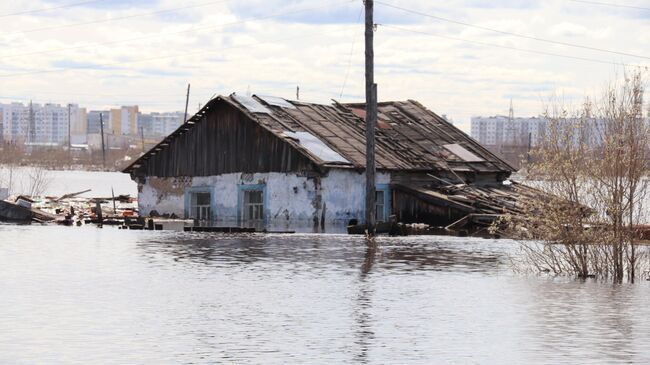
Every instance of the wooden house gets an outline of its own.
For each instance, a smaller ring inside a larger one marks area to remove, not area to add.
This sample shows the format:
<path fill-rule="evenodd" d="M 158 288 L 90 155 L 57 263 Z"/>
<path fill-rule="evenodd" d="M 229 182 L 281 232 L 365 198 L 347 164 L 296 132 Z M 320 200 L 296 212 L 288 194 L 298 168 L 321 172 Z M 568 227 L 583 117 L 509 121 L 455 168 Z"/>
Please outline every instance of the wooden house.
<path fill-rule="evenodd" d="M 138 184 L 140 213 L 145 216 L 154 213 L 195 219 L 217 225 L 261 226 L 270 229 L 310 230 L 314 227 L 345 226 L 351 221 L 363 222 L 365 206 L 365 109 L 363 104 L 317 104 L 266 96 L 243 96 L 234 94 L 214 98 L 177 130 L 125 169 Z M 379 221 L 386 221 L 392 215 L 400 222 L 446 226 L 471 214 L 499 214 L 513 207 L 512 184 L 504 183 L 514 170 L 509 164 L 486 149 L 466 134 L 416 101 L 379 102 L 376 141 L 376 216 Z M 477 194 L 484 196 L 480 202 L 473 198 Z"/>

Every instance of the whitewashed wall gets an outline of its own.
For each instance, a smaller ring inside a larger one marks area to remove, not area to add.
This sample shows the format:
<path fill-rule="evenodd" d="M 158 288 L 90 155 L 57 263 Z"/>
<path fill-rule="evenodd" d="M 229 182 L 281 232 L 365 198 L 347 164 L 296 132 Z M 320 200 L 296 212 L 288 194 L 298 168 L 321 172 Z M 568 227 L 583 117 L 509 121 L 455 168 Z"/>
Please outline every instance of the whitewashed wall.
<path fill-rule="evenodd" d="M 316 179 L 295 174 L 275 173 L 265 173 L 247 174 L 235 173 L 206 177 L 157 179 L 153 183 L 150 177 L 146 183 L 140 187 L 139 198 L 140 213 L 145 217 L 154 209 L 160 214 L 173 214 L 184 218 L 185 210 L 185 191 L 192 188 L 204 187 L 212 192 L 215 203 L 215 214 L 218 222 L 237 222 L 239 185 L 244 184 L 265 184 L 267 197 L 265 198 L 269 226 L 286 228 L 296 225 L 313 225 L 314 219 L 320 222 L 324 208 L 326 224 L 345 223 L 354 218 L 363 219 L 365 203 L 365 175 L 351 170 L 335 169 L 320 179 L 320 188 Z M 389 184 L 390 174 L 377 173 L 376 184 Z"/>

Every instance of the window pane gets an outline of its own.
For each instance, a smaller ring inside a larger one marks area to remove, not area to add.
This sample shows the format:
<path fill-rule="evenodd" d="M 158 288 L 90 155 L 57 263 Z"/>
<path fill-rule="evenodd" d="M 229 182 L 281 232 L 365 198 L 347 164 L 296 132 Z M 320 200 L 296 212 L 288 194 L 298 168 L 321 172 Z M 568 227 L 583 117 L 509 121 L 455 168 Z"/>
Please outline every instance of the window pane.
<path fill-rule="evenodd" d="M 211 195 L 210 193 L 197 193 L 196 196 L 197 205 L 210 205 Z"/>
<path fill-rule="evenodd" d="M 262 192 L 260 191 L 250 191 L 249 193 L 248 191 L 249 197 L 249 202 L 252 203 L 262 203 Z"/>
<path fill-rule="evenodd" d="M 375 217 L 378 222 L 384 222 L 386 221 L 385 210 L 385 191 L 381 190 L 376 190 L 376 194 Z"/>
<path fill-rule="evenodd" d="M 263 220 L 264 218 L 263 209 L 264 211 L 263 200 L 263 190 L 249 190 L 244 192 L 243 207 L 244 216 L 242 217 L 246 220 Z"/>

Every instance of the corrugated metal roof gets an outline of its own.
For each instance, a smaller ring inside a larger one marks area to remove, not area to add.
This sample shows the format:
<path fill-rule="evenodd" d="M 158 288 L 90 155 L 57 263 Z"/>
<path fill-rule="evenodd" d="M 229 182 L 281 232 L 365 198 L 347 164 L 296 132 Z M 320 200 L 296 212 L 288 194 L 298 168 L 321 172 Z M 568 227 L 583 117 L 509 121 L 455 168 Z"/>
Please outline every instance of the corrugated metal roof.
<path fill-rule="evenodd" d="M 233 94 L 232 93 L 231 97 L 240 104 L 246 109 L 250 112 L 255 113 L 265 113 L 269 114 L 272 112 L 257 100 L 252 97 Z"/>
<path fill-rule="evenodd" d="M 344 163 L 349 164 L 350 162 L 338 153 L 333 150 L 316 137 L 308 132 L 292 132 L 286 131 L 282 133 L 287 137 L 297 139 L 302 147 L 308 150 L 312 154 L 324 162 L 329 163 Z"/>
<path fill-rule="evenodd" d="M 466 162 L 483 162 L 484 160 L 473 153 L 469 151 L 460 145 L 456 143 L 452 144 L 447 144 L 442 146 Z"/>
<path fill-rule="evenodd" d="M 270 105 L 276 106 L 289 109 L 295 109 L 295 106 L 286 100 L 282 98 L 273 96 L 257 96 L 257 97 L 265 102 Z"/>
<path fill-rule="evenodd" d="M 403 101 L 378 103 L 379 121 L 383 127 L 376 129 L 376 167 L 383 170 L 422 171 L 432 171 L 451 170 L 461 172 L 514 172 L 514 168 L 482 146 L 466 134 L 416 101 Z M 307 150 L 316 164 L 341 163 L 347 162 L 356 168 L 365 168 L 366 151 L 365 134 L 365 104 L 339 104 L 327 105 L 292 101 L 292 108 L 286 107 L 282 98 L 231 96 L 225 97 L 221 96 L 212 100 L 198 113 L 164 141 L 172 140 L 194 126 L 193 122 L 209 113 L 215 112 L 214 103 L 226 102 L 242 111 L 258 124 L 289 143 Z M 160 145 L 133 163 L 125 172 L 145 163 L 151 153 L 167 147 Z"/>

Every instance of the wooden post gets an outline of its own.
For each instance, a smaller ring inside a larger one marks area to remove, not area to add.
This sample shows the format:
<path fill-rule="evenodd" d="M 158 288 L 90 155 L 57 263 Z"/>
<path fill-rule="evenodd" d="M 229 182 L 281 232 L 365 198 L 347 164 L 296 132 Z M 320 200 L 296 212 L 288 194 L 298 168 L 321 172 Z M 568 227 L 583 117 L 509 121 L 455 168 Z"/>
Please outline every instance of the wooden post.
<path fill-rule="evenodd" d="M 102 227 L 103 223 L 103 215 L 101 207 L 101 202 L 98 200 L 97 199 L 95 206 L 95 210 L 97 221 L 99 225 L 99 227 Z"/>
<path fill-rule="evenodd" d="M 70 154 L 71 146 L 71 105 L 69 102 L 68 107 L 68 150 Z"/>
<path fill-rule="evenodd" d="M 189 101 L 190 91 L 190 84 L 188 84 L 186 100 L 185 110 L 184 119 L 184 125 L 187 121 L 188 105 Z"/>
<path fill-rule="evenodd" d="M 99 112 L 100 116 L 100 125 L 101 139 L 102 151 L 102 155 L 103 167 L 105 168 L 106 159 L 105 148 L 104 133 L 103 120 L 102 113 L 101 111 Z"/>
<path fill-rule="evenodd" d="M 375 206 L 376 202 L 375 175 L 375 130 L 377 115 L 377 87 L 374 81 L 374 19 L 373 14 L 374 4 L 374 0 L 365 0 L 365 67 L 366 89 L 366 212 L 365 216 L 367 232 L 369 236 L 374 236 L 375 232 Z"/>
<path fill-rule="evenodd" d="M 528 137 L 527 157 L 527 164 L 530 165 L 531 159 L 532 138 L 532 133 L 529 132 Z"/>
<path fill-rule="evenodd" d="M 113 202 L 113 214 L 116 215 L 117 215 L 116 209 L 116 205 L 114 191 L 113 187 L 111 187 L 112 198 Z"/>
<path fill-rule="evenodd" d="M 32 101 L 30 99 L 29 112 L 29 130 L 28 141 L 31 143 L 35 142 L 35 121 Z M 31 154 L 31 150 L 32 146 L 30 146 L 30 151 L 29 151 Z"/>
<path fill-rule="evenodd" d="M 142 147 L 142 151 L 143 153 L 145 152 L 145 148 L 144 131 L 143 126 L 140 126 L 141 141 Z"/>

